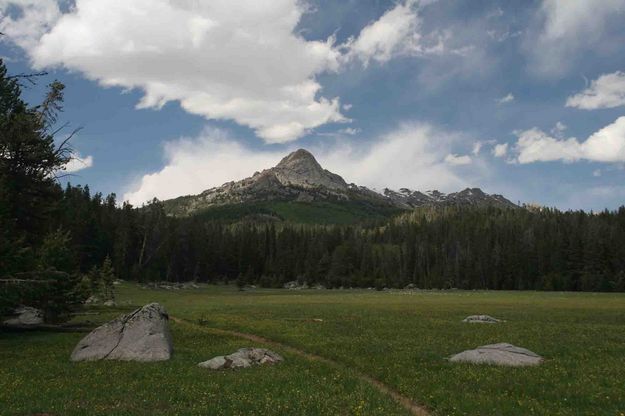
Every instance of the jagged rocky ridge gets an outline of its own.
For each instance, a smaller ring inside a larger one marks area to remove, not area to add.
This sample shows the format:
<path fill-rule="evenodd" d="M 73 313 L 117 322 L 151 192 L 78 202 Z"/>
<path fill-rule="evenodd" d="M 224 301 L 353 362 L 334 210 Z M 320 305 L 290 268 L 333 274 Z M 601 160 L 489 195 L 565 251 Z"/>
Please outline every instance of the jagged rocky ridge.
<path fill-rule="evenodd" d="M 300 149 L 285 157 L 274 167 L 256 173 L 251 177 L 235 182 L 229 182 L 221 186 L 209 189 L 198 195 L 181 197 L 165 202 L 166 210 L 175 215 L 189 215 L 206 208 L 214 206 L 279 200 L 286 201 L 357 201 L 375 205 L 407 209 L 430 205 L 474 205 L 508 207 L 518 207 L 501 195 L 488 195 L 478 188 L 466 189 L 457 193 L 446 194 L 436 191 L 421 192 L 403 188 L 397 191 L 386 188 L 380 193 L 362 186 L 346 183 L 342 177 L 323 168 L 309 151 Z"/>
<path fill-rule="evenodd" d="M 436 190 L 424 192 L 415 191 L 405 188 L 401 188 L 398 192 L 385 188 L 383 192 L 385 196 L 398 206 L 402 207 L 411 208 L 427 205 L 485 205 L 505 207 L 519 207 L 501 195 L 495 194 L 488 194 L 477 188 L 467 188 L 459 192 L 447 194 L 442 193 Z"/>

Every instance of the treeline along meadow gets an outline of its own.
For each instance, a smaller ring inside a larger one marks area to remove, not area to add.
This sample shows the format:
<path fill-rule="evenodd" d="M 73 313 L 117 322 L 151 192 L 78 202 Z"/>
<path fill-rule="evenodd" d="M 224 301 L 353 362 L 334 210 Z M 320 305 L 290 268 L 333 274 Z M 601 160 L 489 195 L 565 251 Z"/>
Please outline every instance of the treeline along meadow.
<path fill-rule="evenodd" d="M 90 295 L 113 297 L 112 282 L 115 277 L 143 282 L 164 281 L 236 282 L 240 287 L 249 284 L 278 287 L 292 280 L 331 287 L 403 287 L 411 283 L 420 288 L 519 289 L 594 291 L 625 291 L 625 208 L 598 213 L 562 212 L 551 209 L 510 209 L 455 207 L 418 209 L 381 222 L 356 225 L 308 225 L 268 220 L 256 215 L 256 220 L 218 219 L 207 214 L 180 219 L 168 215 L 159 200 L 137 209 L 126 203 L 119 204 L 114 195 L 92 194 L 88 187 L 60 186 L 59 179 L 73 152 L 67 140 L 58 140 L 57 117 L 62 108 L 64 85 L 53 81 L 40 105 L 30 106 L 21 99 L 20 77 L 11 77 L 0 60 L 0 314 L 20 304 L 41 307 L 49 321 L 60 320 Z"/>
<path fill-rule="evenodd" d="M 206 217 L 176 218 L 167 216 L 161 202 L 155 201 L 138 210 L 127 204 L 118 209 L 113 195 L 103 198 L 100 194 L 90 195 L 88 188 L 68 186 L 60 195 L 58 216 L 54 218 L 51 230 L 63 230 L 71 236 L 72 251 L 81 270 L 86 271 L 110 257 L 119 277 L 139 281 L 195 281 L 206 282 L 236 281 L 240 284 L 255 284 L 278 287 L 292 280 L 330 287 L 403 287 L 411 283 L 420 288 L 509 289 L 593 291 L 625 291 L 625 206 L 614 212 L 590 213 L 582 212 L 562 212 L 552 209 L 541 210 L 455 207 L 422 208 L 391 219 L 386 223 L 335 226 L 307 225 L 273 222 L 212 220 Z"/>

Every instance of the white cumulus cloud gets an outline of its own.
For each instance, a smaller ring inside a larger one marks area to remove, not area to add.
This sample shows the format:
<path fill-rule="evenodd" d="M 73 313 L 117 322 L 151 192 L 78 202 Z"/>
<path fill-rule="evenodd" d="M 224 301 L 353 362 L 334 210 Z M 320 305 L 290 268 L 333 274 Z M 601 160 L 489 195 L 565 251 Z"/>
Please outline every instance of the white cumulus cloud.
<path fill-rule="evenodd" d="M 625 105 L 625 72 L 618 71 L 610 74 L 605 74 L 594 80 L 588 88 L 572 96 L 567 99 L 566 106 L 587 110 L 591 110 L 605 108 L 613 108 Z"/>
<path fill-rule="evenodd" d="M 560 139 L 549 136 L 548 134 L 537 128 L 533 128 L 518 133 L 518 138 L 515 149 L 518 153 L 517 161 L 522 164 L 543 161 L 541 162 L 560 160 L 568 162 L 576 161 L 582 158 L 581 145 L 576 138 Z"/>
<path fill-rule="evenodd" d="M 497 144 L 493 147 L 492 152 L 493 156 L 500 158 L 506 156 L 508 152 L 508 143 L 500 143 L 502 144 Z"/>
<path fill-rule="evenodd" d="M 340 53 L 335 47 L 333 38 L 321 41 L 307 41 L 294 31 L 306 8 L 301 2 L 294 0 L 274 0 L 267 2 L 252 0 L 221 0 L 201 2 L 186 0 L 79 0 L 67 13 L 55 15 L 54 2 L 49 0 L 1 0 L 2 11 L 9 5 L 21 7 L 24 12 L 21 17 L 3 16 L 1 22 L 8 35 L 27 51 L 35 68 L 62 66 L 82 73 L 106 86 L 142 89 L 145 94 L 138 106 L 158 108 L 170 101 L 178 101 L 186 111 L 212 119 L 231 119 L 252 129 L 267 142 L 283 142 L 296 139 L 311 129 L 326 123 L 344 121 L 338 98 L 321 97 L 321 87 L 315 78 L 319 73 L 338 70 Z"/>
<path fill-rule="evenodd" d="M 423 36 L 420 31 L 422 22 L 419 13 L 420 8 L 434 1 L 405 0 L 386 12 L 377 20 L 364 27 L 357 37 L 350 39 L 344 47 L 348 49 L 347 59 L 357 59 L 368 65 L 370 61 L 385 62 L 396 56 L 409 55 L 419 55 L 443 53 L 445 49 L 444 41 L 446 36 L 436 33 L 429 36 Z"/>
<path fill-rule="evenodd" d="M 564 139 L 553 137 L 539 129 L 535 128 L 517 133 L 518 138 L 515 148 L 517 154 L 516 161 L 522 164 L 535 162 L 558 161 L 573 162 L 581 160 L 587 160 L 597 162 L 612 163 L 625 162 L 625 116 L 619 118 L 611 124 L 599 130 L 582 142 L 575 138 Z"/>
<path fill-rule="evenodd" d="M 61 12 L 57 0 L 0 0 L 0 31 L 10 38 L 20 47 L 27 50 L 35 47 L 40 37 L 46 33 L 61 16 Z M 19 9 L 20 13 L 16 16 L 7 12 L 11 6 Z"/>
<path fill-rule="evenodd" d="M 603 41 L 610 22 L 617 24 L 622 21 L 622 16 L 625 12 L 625 0 L 543 0 L 535 18 L 536 24 L 536 30 L 530 30 L 525 40 L 525 48 L 532 60 L 532 69 L 536 72 L 543 74 L 551 75 L 560 73 L 572 65 L 571 56 L 580 51 L 588 49 L 599 42 Z"/>
<path fill-rule="evenodd" d="M 443 35 L 421 37 L 419 10 L 432 0 L 406 0 L 397 4 L 344 44 L 337 45 L 333 36 L 322 40 L 306 40 L 296 28 L 303 14 L 311 10 L 303 0 L 274 0 L 267 2 L 252 0 L 75 0 L 75 4 L 61 9 L 59 5 L 68 0 L 0 0 L 0 29 L 16 44 L 27 52 L 35 69 L 61 67 L 78 72 L 102 85 L 141 90 L 145 94 L 138 104 L 139 108 L 159 108 L 168 102 L 177 101 L 187 112 L 211 119 L 232 120 L 251 129 L 267 143 L 283 143 L 292 141 L 327 123 L 348 121 L 341 112 L 339 97 L 325 97 L 317 77 L 322 74 L 336 72 L 353 60 L 385 62 L 397 55 L 437 53 L 444 49 Z M 342 107 L 346 112 L 351 105 Z"/>
<path fill-rule="evenodd" d="M 407 123 L 365 145 L 358 140 L 345 140 L 324 146 L 320 144 L 309 148 L 324 167 L 343 176 L 346 181 L 379 189 L 386 187 L 408 187 L 416 189 L 440 189 L 444 191 L 453 191 L 469 185 L 467 176 L 457 174 L 454 166 L 444 161 L 455 143 L 459 142 L 459 137 L 426 124 Z M 183 138 L 169 142 L 165 146 L 165 166 L 160 170 L 144 175 L 137 181 L 129 185 L 123 199 L 139 205 L 153 198 L 166 199 L 189 194 L 196 194 L 229 181 L 242 179 L 251 175 L 255 172 L 276 165 L 287 153 L 296 149 L 293 145 L 283 146 L 278 150 L 270 148 L 256 149 L 242 143 L 223 130 L 208 128 L 198 138 Z"/>
<path fill-rule="evenodd" d="M 513 102 L 515 99 L 514 95 L 512 93 L 508 93 L 507 95 L 496 100 L 498 104 L 504 104 Z"/>
<path fill-rule="evenodd" d="M 69 173 L 73 173 L 85 169 L 89 168 L 93 166 L 93 157 L 91 156 L 82 157 L 80 154 L 75 153 L 70 160 L 65 166 L 64 172 Z"/>

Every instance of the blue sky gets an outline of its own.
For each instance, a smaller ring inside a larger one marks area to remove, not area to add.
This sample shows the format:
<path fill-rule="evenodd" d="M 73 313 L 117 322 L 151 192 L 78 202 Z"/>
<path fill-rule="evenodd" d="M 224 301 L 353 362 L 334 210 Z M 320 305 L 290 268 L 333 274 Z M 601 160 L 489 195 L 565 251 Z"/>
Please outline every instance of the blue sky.
<path fill-rule="evenodd" d="M 382 1 L 276 0 L 265 4 L 250 0 L 200 2 L 189 0 L 0 0 L 0 31 L 5 33 L 0 52 L 12 73 L 46 70 L 51 74 L 24 92 L 29 101 L 40 101 L 45 83 L 57 78 L 67 85 L 63 120 L 83 129 L 72 143 L 83 163 L 73 163 L 72 181 L 138 204 L 153 197 L 166 198 L 193 193 L 250 175 L 277 162 L 286 153 L 302 146 L 314 152 L 323 165 L 356 183 L 378 189 L 383 187 L 454 191 L 473 185 L 516 201 L 533 202 L 565 209 L 613 209 L 625 204 L 625 0 L 537 0 L 533 1 L 433 0 Z"/>

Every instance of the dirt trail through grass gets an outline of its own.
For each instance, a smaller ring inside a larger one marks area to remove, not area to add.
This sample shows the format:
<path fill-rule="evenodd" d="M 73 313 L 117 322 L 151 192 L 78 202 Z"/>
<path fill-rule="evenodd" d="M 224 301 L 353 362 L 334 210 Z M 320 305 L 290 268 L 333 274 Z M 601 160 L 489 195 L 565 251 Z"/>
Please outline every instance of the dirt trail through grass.
<path fill-rule="evenodd" d="M 238 337 L 257 343 L 277 347 L 289 352 L 313 361 L 318 361 L 338 369 L 347 370 L 346 366 L 336 361 L 314 354 L 299 349 L 291 346 L 256 335 L 231 330 L 227 330 L 203 326 L 187 320 L 170 316 L 170 319 L 177 324 L 189 326 L 197 330 L 207 333 Z M 370 376 L 355 370 L 351 369 L 358 378 L 370 384 L 379 391 L 391 397 L 398 403 L 412 414 L 418 416 L 429 416 L 430 412 L 424 407 L 378 380 Z"/>

